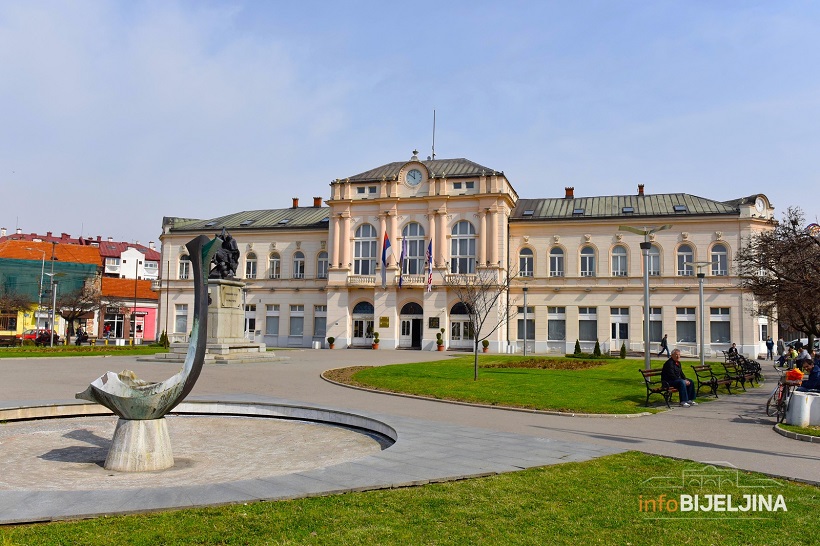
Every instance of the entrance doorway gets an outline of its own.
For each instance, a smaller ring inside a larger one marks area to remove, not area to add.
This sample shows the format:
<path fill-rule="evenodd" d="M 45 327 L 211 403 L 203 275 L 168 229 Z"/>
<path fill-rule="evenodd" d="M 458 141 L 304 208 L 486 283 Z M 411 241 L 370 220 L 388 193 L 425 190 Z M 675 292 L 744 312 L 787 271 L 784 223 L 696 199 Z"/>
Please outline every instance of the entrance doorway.
<path fill-rule="evenodd" d="M 629 350 L 629 319 L 628 308 L 611 308 L 611 338 L 610 351 L 619 351 L 624 343 Z"/>
<path fill-rule="evenodd" d="M 354 347 L 370 347 L 372 344 L 372 340 L 374 328 L 374 308 L 372 303 L 366 302 L 359 302 L 354 308 L 352 314 L 352 319 L 353 333 L 351 345 Z"/>
<path fill-rule="evenodd" d="M 417 303 L 411 302 L 404 305 L 400 312 L 400 327 L 399 348 L 416 349 L 421 350 L 423 322 L 423 308 Z"/>

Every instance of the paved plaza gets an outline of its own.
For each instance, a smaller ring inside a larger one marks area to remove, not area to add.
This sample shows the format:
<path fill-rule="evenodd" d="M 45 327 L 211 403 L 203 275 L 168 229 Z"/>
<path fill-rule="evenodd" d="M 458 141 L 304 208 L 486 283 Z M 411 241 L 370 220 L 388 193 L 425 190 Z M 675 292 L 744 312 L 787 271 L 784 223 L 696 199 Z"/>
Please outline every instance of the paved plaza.
<path fill-rule="evenodd" d="M 177 465 L 171 472 L 131 476 L 112 476 L 101 467 L 116 419 L 110 416 L 8 423 L 0 429 L 0 462 L 4 470 L 0 483 L 0 523 L 44 520 L 302 496 L 417 484 L 482 475 L 590 458 L 630 450 L 695 460 L 727 462 L 739 468 L 818 484 L 819 445 L 786 439 L 772 430 L 774 420 L 764 414 L 767 387 L 686 409 L 676 407 L 656 415 L 632 418 L 574 417 L 464 405 L 350 389 L 324 381 L 319 374 L 328 368 L 442 359 L 438 352 L 346 350 L 297 350 L 280 352 L 289 359 L 272 363 L 206 366 L 190 397 L 192 407 L 212 408 L 223 402 L 292 409 L 291 420 L 187 416 L 169 417 Z M 176 365 L 137 361 L 135 357 L 0 359 L 0 408 L 75 403 L 73 395 L 106 370 L 133 369 L 141 379 L 162 380 L 177 372 Z M 378 446 L 384 439 L 311 422 L 310 415 L 327 410 L 368 419 L 394 432 L 396 443 L 384 451 Z M 214 444 L 213 452 L 202 447 Z"/>

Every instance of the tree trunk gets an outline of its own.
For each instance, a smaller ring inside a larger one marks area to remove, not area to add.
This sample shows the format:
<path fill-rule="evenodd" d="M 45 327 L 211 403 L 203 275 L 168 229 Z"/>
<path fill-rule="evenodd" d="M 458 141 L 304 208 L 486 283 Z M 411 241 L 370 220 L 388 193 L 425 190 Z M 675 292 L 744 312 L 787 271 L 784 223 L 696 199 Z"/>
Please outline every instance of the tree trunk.
<path fill-rule="evenodd" d="M 478 371 L 478 351 L 479 341 L 475 339 L 474 346 L 474 381 L 477 381 Z"/>

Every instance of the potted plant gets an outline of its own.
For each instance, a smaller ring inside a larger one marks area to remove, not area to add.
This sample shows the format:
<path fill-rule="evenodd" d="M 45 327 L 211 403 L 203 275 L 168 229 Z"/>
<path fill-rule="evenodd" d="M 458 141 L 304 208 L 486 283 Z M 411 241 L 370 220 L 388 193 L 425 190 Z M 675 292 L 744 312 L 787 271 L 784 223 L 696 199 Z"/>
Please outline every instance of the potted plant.
<path fill-rule="evenodd" d="M 488 352 L 489 342 L 487 339 L 483 339 L 485 340 L 482 340 L 483 352 L 486 353 Z"/>
<path fill-rule="evenodd" d="M 442 332 L 436 334 L 436 340 L 437 350 L 439 351 L 443 351 L 444 349 L 443 330 L 442 328 Z"/>
<path fill-rule="evenodd" d="M 379 335 L 378 331 L 373 333 L 372 344 L 372 349 L 374 349 L 374 350 L 379 348 Z"/>
<path fill-rule="evenodd" d="M 328 337 L 327 340 L 329 349 L 334 349 L 335 337 Z"/>

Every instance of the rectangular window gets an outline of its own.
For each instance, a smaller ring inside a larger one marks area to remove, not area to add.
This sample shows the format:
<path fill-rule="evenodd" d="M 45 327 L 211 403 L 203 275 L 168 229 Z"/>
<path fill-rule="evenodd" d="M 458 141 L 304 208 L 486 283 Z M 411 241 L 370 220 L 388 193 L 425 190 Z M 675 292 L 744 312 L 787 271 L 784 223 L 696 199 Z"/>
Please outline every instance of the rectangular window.
<path fill-rule="evenodd" d="M 697 339 L 696 334 L 695 308 L 676 307 L 676 341 L 686 343 L 695 343 Z"/>
<path fill-rule="evenodd" d="M 190 278 L 190 262 L 187 256 L 183 258 L 180 258 L 179 265 L 179 273 L 178 278 L 181 280 L 185 280 Z"/>
<path fill-rule="evenodd" d="M 760 341 L 766 341 L 768 338 L 768 325 L 766 324 L 761 324 L 760 327 Z"/>
<path fill-rule="evenodd" d="M 594 307 L 579 307 L 579 340 L 584 341 L 595 341 L 598 339 L 597 324 L 597 309 Z"/>
<path fill-rule="evenodd" d="M 0 315 L 0 330 L 11 330 L 13 331 L 17 329 L 17 313 L 11 312 L 5 312 Z"/>
<path fill-rule="evenodd" d="M 357 194 L 365 194 L 366 192 L 366 188 L 362 186 L 363 187 L 357 187 Z"/>
<path fill-rule="evenodd" d="M 246 273 L 245 277 L 248 279 L 255 279 L 257 276 L 257 261 L 254 259 L 250 259 L 246 261 Z"/>
<path fill-rule="evenodd" d="M 566 341 L 566 324 L 565 307 L 548 307 L 548 326 L 547 339 L 551 341 Z"/>
<path fill-rule="evenodd" d="M 453 184 L 453 188 L 456 189 L 461 189 L 462 187 L 462 183 L 460 182 L 454 182 Z"/>
<path fill-rule="evenodd" d="M 534 306 L 527 306 L 526 310 L 527 314 L 527 325 L 526 330 L 527 340 L 535 340 L 535 311 Z M 518 329 L 518 339 L 524 339 L 524 307 L 520 305 L 517 309 L 518 315 L 517 325 Z"/>
<path fill-rule="evenodd" d="M 658 307 L 654 307 L 650 309 L 649 338 L 651 342 L 660 342 L 663 336 L 662 331 L 662 309 Z"/>
<path fill-rule="evenodd" d="M 266 335 L 279 336 L 279 310 L 280 308 L 278 304 L 268 304 L 266 307 L 266 316 L 265 331 Z"/>
<path fill-rule="evenodd" d="M 304 305 L 290 305 L 290 317 L 289 336 L 303 336 L 304 330 Z"/>
<path fill-rule="evenodd" d="M 187 320 L 188 316 L 188 304 L 175 304 L 175 320 L 174 325 L 175 329 L 175 333 L 180 333 L 187 334 L 188 332 Z"/>
<path fill-rule="evenodd" d="M 368 189 L 368 193 L 371 194 L 376 194 L 377 192 L 378 187 L 376 186 L 369 186 Z"/>
<path fill-rule="evenodd" d="M 710 337 L 712 343 L 731 343 L 731 337 L 730 308 L 722 308 L 712 307 L 710 310 Z"/>
<path fill-rule="evenodd" d="M 465 183 L 466 189 L 474 189 L 474 182 L 470 181 Z"/>
<path fill-rule="evenodd" d="M 324 338 L 326 334 L 327 309 L 327 305 L 316 305 L 314 308 L 314 323 L 313 336 L 315 337 Z"/>

